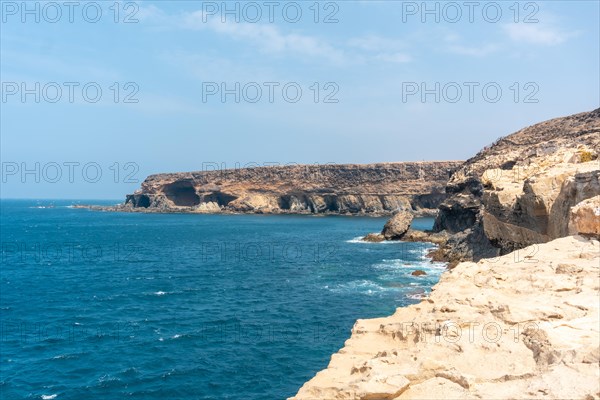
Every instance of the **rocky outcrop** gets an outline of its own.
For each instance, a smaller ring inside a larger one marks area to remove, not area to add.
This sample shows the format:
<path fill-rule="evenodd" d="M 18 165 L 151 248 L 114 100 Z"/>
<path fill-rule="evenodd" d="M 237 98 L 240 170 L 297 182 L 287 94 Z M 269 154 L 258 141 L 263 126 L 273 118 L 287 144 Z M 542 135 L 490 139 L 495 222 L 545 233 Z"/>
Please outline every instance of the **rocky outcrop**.
<path fill-rule="evenodd" d="M 571 208 L 583 200 L 600 193 L 600 167 L 596 161 L 579 164 L 559 163 L 546 168 L 541 167 L 539 172 L 524 181 L 521 185 L 502 179 L 495 180 L 495 189 L 485 191 L 483 195 L 482 224 L 487 238 L 496 246 L 506 250 L 514 250 L 530 244 L 546 242 L 555 238 L 567 236 Z"/>
<path fill-rule="evenodd" d="M 498 258 L 460 264 L 450 272 L 444 274 L 428 299 L 418 304 L 398 309 L 394 315 L 384 318 L 357 321 L 344 347 L 332 356 L 328 367 L 304 385 L 293 399 L 492 399 L 561 399 L 565 398 L 596 399 L 600 398 L 600 319 L 600 242 L 579 236 L 570 236 L 539 245 L 534 245 Z"/>
<path fill-rule="evenodd" d="M 386 239 L 382 234 L 378 233 L 371 233 L 362 238 L 362 240 L 366 242 L 370 242 L 375 243 L 385 241 Z"/>
<path fill-rule="evenodd" d="M 582 201 L 600 194 L 600 164 L 598 157 L 600 146 L 600 109 L 593 111 L 555 119 L 531 126 L 499 140 L 470 159 L 452 175 L 446 188 L 449 197 L 440 204 L 434 228 L 436 232 L 447 231 L 451 236 L 444 250 L 448 260 L 475 260 L 507 253 L 514 250 L 568 235 L 571 208 Z"/>
<path fill-rule="evenodd" d="M 463 163 L 451 161 L 447 162 L 416 162 L 357 165 L 304 165 L 260 167 L 239 169 L 151 175 L 142 184 L 141 189 L 128 196 L 124 205 L 120 206 L 120 210 L 154 212 L 187 212 L 212 213 L 216 212 L 338 214 L 390 214 L 399 210 L 411 210 L 418 214 L 435 212 L 436 207 L 446 198 L 444 188 L 449 177 Z"/>
<path fill-rule="evenodd" d="M 569 233 L 574 235 L 577 234 L 593 237 L 600 239 L 600 195 L 581 202 L 571 209 L 569 224 Z"/>
<path fill-rule="evenodd" d="M 402 238 L 410 228 L 413 218 L 413 214 L 408 211 L 400 211 L 394 215 L 391 219 L 387 221 L 381 233 L 386 240 L 398 240 Z"/>

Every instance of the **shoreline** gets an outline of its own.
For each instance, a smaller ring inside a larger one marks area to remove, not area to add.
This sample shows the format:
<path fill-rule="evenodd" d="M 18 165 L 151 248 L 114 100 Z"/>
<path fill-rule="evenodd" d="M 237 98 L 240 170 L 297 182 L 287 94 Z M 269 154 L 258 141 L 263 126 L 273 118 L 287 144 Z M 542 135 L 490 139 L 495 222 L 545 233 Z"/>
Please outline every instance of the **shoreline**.
<path fill-rule="evenodd" d="M 326 398 L 347 399 L 489 398 L 576 398 L 597 399 L 600 395 L 600 349 L 596 346 L 600 339 L 599 325 L 600 247 L 598 240 L 577 236 L 569 236 L 523 250 L 526 255 L 539 248 L 537 259 L 515 262 L 516 252 L 493 259 L 460 263 L 454 269 L 444 271 L 429 297 L 414 305 L 397 308 L 395 313 L 387 317 L 356 321 L 350 337 L 339 351 L 331 356 L 329 365 L 304 384 L 290 400 Z"/>
<path fill-rule="evenodd" d="M 88 205 L 84 204 L 70 205 L 74 209 L 86 209 L 91 211 L 108 212 L 138 213 L 155 214 L 181 214 L 204 215 L 292 215 L 321 217 L 330 216 L 359 217 L 371 217 L 376 218 L 389 217 L 393 215 L 395 211 L 385 212 L 375 212 L 343 213 L 326 211 L 317 213 L 308 211 L 289 211 L 283 210 L 278 212 L 246 211 L 242 211 L 222 210 L 218 212 L 210 211 L 196 211 L 188 209 L 179 209 L 171 208 L 167 209 L 145 208 L 127 207 L 123 203 L 113 206 Z M 416 210 L 411 211 L 415 218 L 435 218 L 437 215 L 437 209 L 429 210 Z"/>

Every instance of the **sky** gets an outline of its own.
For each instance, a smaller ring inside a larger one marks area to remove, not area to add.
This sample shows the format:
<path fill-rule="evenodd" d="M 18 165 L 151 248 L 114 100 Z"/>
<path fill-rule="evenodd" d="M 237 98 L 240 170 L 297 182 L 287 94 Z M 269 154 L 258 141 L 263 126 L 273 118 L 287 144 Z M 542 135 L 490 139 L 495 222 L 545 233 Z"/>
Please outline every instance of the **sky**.
<path fill-rule="evenodd" d="M 0 113 L 2 177 L 1 198 L 121 199 L 138 188 L 148 174 L 265 165 L 345 163 L 467 159 L 495 139 L 541 121 L 600 107 L 599 1 L 412 2 L 408 1 L 246 1 L 30 2 L 0 1 L 1 108 Z"/>

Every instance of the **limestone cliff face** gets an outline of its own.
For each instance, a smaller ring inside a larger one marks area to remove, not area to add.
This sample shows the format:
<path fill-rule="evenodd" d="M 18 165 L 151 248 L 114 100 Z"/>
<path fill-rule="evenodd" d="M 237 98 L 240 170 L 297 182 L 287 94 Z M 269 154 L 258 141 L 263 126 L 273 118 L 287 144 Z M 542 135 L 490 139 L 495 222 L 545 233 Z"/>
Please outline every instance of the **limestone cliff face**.
<path fill-rule="evenodd" d="M 142 184 L 141 189 L 128 196 L 122 208 L 135 211 L 186 212 L 212 213 L 217 212 L 291 213 L 387 214 L 400 209 L 419 211 L 435 209 L 446 197 L 444 189 L 449 177 L 463 163 L 450 161 L 446 162 L 416 162 L 355 165 L 307 165 L 260 167 L 241 169 L 151 175 Z"/>
<path fill-rule="evenodd" d="M 587 199 L 581 202 L 571 209 L 571 213 L 569 223 L 569 234 L 579 234 L 592 237 L 600 237 L 600 195 Z"/>
<path fill-rule="evenodd" d="M 469 160 L 454 173 L 445 189 L 450 196 L 440 205 L 433 234 L 409 235 L 418 239 L 440 237 L 445 259 L 453 261 L 475 259 L 479 262 L 463 262 L 443 275 L 429 297 L 416 305 L 400 308 L 390 317 L 357 321 L 344 347 L 332 356 L 328 367 L 304 385 L 293 399 L 521 399 L 600 398 L 600 268 L 600 167 L 598 156 L 600 141 L 600 114 L 599 110 L 548 121 L 522 130 L 499 141 Z"/>
<path fill-rule="evenodd" d="M 460 264 L 453 270 L 444 274 L 429 298 L 418 304 L 398 309 L 394 315 L 384 318 L 357 321 L 343 349 L 332 356 L 328 368 L 320 372 L 300 389 L 293 400 L 343 399 L 598 399 L 600 395 L 600 330 L 600 269 L 600 242 L 579 236 L 570 236 L 539 245 L 535 245 L 498 258 Z"/>
<path fill-rule="evenodd" d="M 600 164 L 598 158 L 600 146 L 600 109 L 593 111 L 547 121 L 521 130 L 498 141 L 469 160 L 452 175 L 446 188 L 449 196 L 440 206 L 434 229 L 439 232 L 444 230 L 452 235 L 447 246 L 448 258 L 459 260 L 477 260 L 502 254 L 536 243 L 541 243 L 567 235 L 571 208 L 582 201 L 600 194 Z"/>

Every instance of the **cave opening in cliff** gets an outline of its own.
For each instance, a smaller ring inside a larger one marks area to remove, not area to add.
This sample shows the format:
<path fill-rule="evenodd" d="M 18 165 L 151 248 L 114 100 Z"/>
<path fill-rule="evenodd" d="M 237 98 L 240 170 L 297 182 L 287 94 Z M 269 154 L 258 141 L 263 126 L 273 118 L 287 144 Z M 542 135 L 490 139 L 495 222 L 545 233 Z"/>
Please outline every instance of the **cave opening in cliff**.
<path fill-rule="evenodd" d="M 214 202 L 218 204 L 220 206 L 226 206 L 231 202 L 237 199 L 237 197 L 229 194 L 218 191 L 207 195 L 204 195 L 202 201 L 205 202 Z"/>
<path fill-rule="evenodd" d="M 291 204 L 291 196 L 287 195 L 286 195 L 279 197 L 279 205 L 280 209 L 285 210 L 290 210 Z"/>
<path fill-rule="evenodd" d="M 179 181 L 163 186 L 163 192 L 168 199 L 173 202 L 175 206 L 190 207 L 195 206 L 200 204 L 200 198 L 196 192 L 194 187 L 191 182 L 183 181 Z"/>
<path fill-rule="evenodd" d="M 145 195 L 140 195 L 137 201 L 136 207 L 140 207 L 147 208 L 150 206 L 150 199 L 149 197 Z"/>

